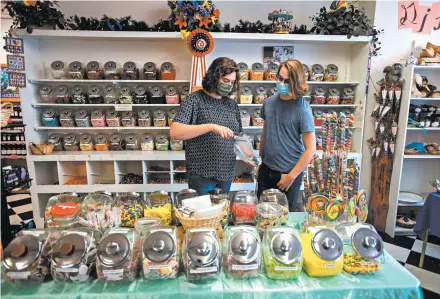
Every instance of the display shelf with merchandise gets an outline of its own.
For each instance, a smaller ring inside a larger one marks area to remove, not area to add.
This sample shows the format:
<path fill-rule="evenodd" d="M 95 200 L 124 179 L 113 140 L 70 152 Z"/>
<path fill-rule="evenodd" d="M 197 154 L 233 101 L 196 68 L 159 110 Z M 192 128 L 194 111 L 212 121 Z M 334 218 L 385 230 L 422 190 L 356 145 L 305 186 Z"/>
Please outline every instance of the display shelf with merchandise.
<path fill-rule="evenodd" d="M 132 84 L 149 83 L 150 85 L 163 84 L 188 84 L 191 82 L 188 80 L 103 80 L 81 79 L 29 79 L 29 83 L 40 84 L 49 84 L 47 83 L 56 84 L 70 84 L 74 85 L 81 84 L 95 84 L 100 83 L 120 85 L 123 84 Z"/>
<path fill-rule="evenodd" d="M 360 84 L 360 82 L 349 82 L 339 81 L 335 82 L 323 81 L 307 81 L 307 84 L 312 85 L 338 85 L 355 86 Z M 273 81 L 269 81 L 265 80 L 261 81 L 251 80 L 247 80 L 249 81 L 241 81 L 239 82 L 243 85 L 252 84 L 274 84 L 277 82 Z"/>

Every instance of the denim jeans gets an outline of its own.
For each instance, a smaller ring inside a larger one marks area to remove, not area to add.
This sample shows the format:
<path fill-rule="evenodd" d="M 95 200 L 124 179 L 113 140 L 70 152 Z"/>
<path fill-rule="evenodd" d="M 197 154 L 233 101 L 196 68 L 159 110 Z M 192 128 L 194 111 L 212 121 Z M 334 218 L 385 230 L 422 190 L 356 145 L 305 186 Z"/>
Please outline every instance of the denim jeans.
<path fill-rule="evenodd" d="M 216 179 L 213 179 L 205 178 L 199 175 L 192 172 L 188 172 L 188 180 L 189 188 L 197 191 L 199 195 L 207 195 L 209 191 L 210 191 L 216 188 L 220 188 L 224 191 L 228 193 L 229 193 L 231 188 L 232 180 L 225 181 L 221 181 Z"/>
<path fill-rule="evenodd" d="M 274 189 L 278 189 L 277 183 L 280 181 L 282 173 L 271 169 L 263 163 L 259 168 L 258 179 L 257 178 L 258 184 L 258 197 L 259 199 L 263 191 L 269 189 L 273 188 Z M 287 192 L 285 192 L 289 205 L 289 211 L 293 212 L 302 206 L 298 207 L 298 197 L 302 183 L 303 177 L 303 173 L 300 173 L 294 181 L 290 187 Z"/>

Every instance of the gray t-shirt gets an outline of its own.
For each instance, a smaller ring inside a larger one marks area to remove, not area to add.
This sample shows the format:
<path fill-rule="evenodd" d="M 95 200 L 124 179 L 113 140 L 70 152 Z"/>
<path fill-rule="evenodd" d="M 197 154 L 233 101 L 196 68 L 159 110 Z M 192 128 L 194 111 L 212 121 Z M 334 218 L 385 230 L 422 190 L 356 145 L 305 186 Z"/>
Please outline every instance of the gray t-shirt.
<path fill-rule="evenodd" d="M 315 132 L 314 121 L 312 111 L 310 106 L 303 97 L 290 100 L 282 100 L 278 93 L 265 100 L 262 110 L 262 117 L 265 121 L 266 131 L 264 145 L 264 152 L 263 163 L 273 170 L 285 173 L 290 172 L 304 152 L 305 150 L 301 133 L 311 132 Z"/>

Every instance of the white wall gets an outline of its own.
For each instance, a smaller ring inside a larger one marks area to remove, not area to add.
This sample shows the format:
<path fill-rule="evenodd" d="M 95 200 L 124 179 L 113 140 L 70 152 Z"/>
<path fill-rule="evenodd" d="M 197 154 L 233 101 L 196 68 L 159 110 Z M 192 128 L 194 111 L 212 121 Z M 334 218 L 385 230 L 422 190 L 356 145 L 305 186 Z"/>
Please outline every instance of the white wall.
<path fill-rule="evenodd" d="M 0 63 L 6 63 L 6 53 L 3 47 L 4 46 L 4 42 L 3 37 L 5 36 L 5 32 L 7 32 L 12 24 L 12 19 L 8 18 L 1 18 L 0 21 L 1 37 L 0 44 L 1 42 L 0 53 Z"/>

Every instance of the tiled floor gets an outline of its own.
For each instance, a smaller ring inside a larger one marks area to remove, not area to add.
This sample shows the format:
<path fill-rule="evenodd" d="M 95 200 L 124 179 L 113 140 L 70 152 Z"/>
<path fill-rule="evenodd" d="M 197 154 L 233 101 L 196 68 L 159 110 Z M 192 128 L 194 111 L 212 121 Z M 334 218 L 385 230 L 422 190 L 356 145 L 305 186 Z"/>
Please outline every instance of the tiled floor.
<path fill-rule="evenodd" d="M 429 237 L 424 261 L 423 268 L 419 268 L 419 263 L 423 241 L 415 237 L 397 236 L 393 239 L 389 238 L 388 236 L 382 235 L 385 243 L 385 250 L 389 253 L 410 272 L 420 280 L 423 290 L 425 299 L 440 299 L 440 238 L 433 236 Z"/>

